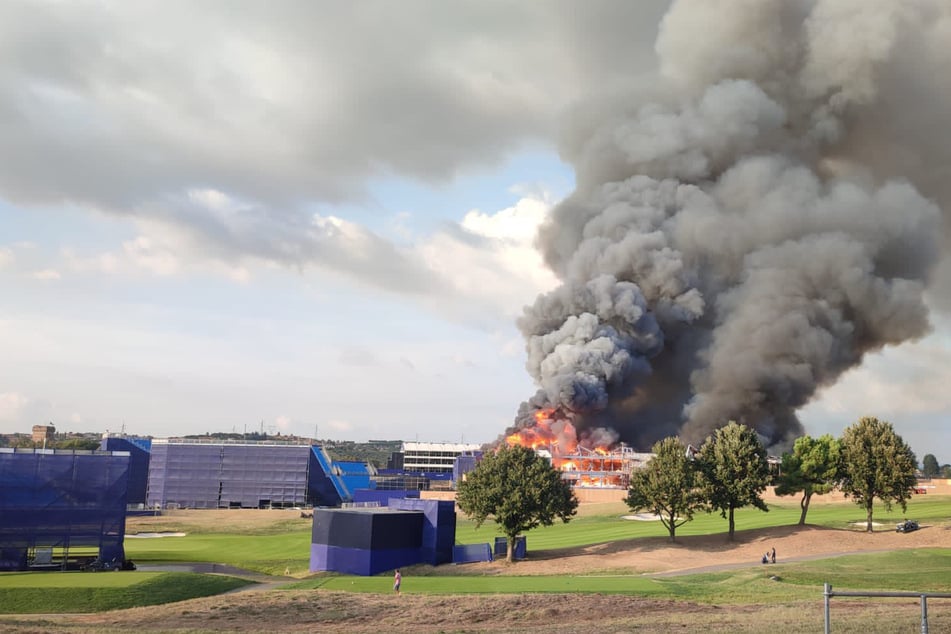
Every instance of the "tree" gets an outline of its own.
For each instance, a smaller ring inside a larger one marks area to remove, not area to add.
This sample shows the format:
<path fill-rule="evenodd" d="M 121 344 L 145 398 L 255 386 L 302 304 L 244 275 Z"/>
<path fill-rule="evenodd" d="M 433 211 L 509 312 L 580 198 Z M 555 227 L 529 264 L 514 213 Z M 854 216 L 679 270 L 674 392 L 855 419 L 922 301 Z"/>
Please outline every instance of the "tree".
<path fill-rule="evenodd" d="M 700 464 L 701 486 L 712 510 L 720 510 L 721 517 L 728 518 L 729 526 L 728 539 L 733 541 L 735 532 L 734 510 L 750 505 L 768 512 L 768 507 L 760 496 L 767 486 L 769 475 L 766 452 L 753 429 L 731 421 L 728 425 L 716 430 L 713 435 L 709 436 L 701 447 L 698 456 Z"/>
<path fill-rule="evenodd" d="M 63 440 L 56 440 L 51 443 L 51 448 L 61 449 L 84 450 L 94 450 L 99 449 L 101 443 L 97 440 L 85 438 L 70 438 Z"/>
<path fill-rule="evenodd" d="M 780 474 L 775 491 L 778 496 L 794 495 L 802 491 L 800 525 L 804 526 L 812 495 L 823 495 L 834 489 L 838 478 L 841 453 L 841 446 L 838 440 L 827 434 L 817 438 L 802 436 L 796 440 L 792 452 L 783 454 Z"/>
<path fill-rule="evenodd" d="M 503 534 L 507 537 L 507 560 L 512 563 L 515 539 L 519 534 L 541 525 L 550 526 L 558 518 L 567 523 L 577 511 L 578 502 L 570 486 L 545 458 L 538 455 L 531 448 L 504 446 L 496 452 L 486 455 L 459 486 L 456 498 L 459 508 L 475 521 L 477 528 L 491 515 Z"/>
<path fill-rule="evenodd" d="M 935 477 L 939 475 L 940 469 L 938 462 L 935 456 L 929 453 L 925 455 L 922 461 L 922 471 L 925 476 L 930 477 Z"/>
<path fill-rule="evenodd" d="M 844 431 L 842 441 L 842 473 L 841 488 L 846 495 L 853 498 L 855 503 L 866 510 L 867 532 L 873 532 L 873 502 L 876 497 L 884 503 L 886 510 L 891 510 L 892 504 L 897 503 L 905 510 L 913 488 L 916 484 L 915 471 L 917 460 L 909 447 L 893 429 L 890 423 L 871 417 L 864 417 Z"/>
<path fill-rule="evenodd" d="M 675 541 L 676 528 L 691 520 L 695 511 L 705 508 L 705 500 L 696 485 L 697 481 L 695 463 L 687 457 L 685 445 L 675 437 L 669 437 L 656 443 L 652 449 L 654 456 L 644 468 L 632 472 L 629 490 L 625 502 L 632 511 L 647 510 L 659 516 L 662 523 L 668 530 L 671 541 Z"/>

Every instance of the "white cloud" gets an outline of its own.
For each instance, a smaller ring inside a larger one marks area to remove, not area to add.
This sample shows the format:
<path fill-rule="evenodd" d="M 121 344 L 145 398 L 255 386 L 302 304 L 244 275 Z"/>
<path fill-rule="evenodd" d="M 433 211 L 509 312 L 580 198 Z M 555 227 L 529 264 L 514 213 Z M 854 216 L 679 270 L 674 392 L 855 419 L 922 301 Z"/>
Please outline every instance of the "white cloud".
<path fill-rule="evenodd" d="M 140 236 L 132 240 L 123 243 L 123 252 L 129 262 L 138 267 L 159 276 L 173 275 L 179 271 L 180 267 L 179 258 L 170 250 L 156 247 L 150 237 Z"/>
<path fill-rule="evenodd" d="M 490 214 L 476 210 L 468 212 L 459 226 L 459 232 L 439 232 L 419 246 L 419 250 L 429 267 L 443 276 L 461 297 L 474 304 L 510 318 L 519 313 L 522 307 L 539 293 L 551 289 L 557 281 L 532 243 L 538 227 L 545 218 L 552 204 L 549 200 L 536 198 L 523 198 L 511 207 Z"/>
<path fill-rule="evenodd" d="M 804 421 L 814 417 L 832 418 L 837 417 L 849 423 L 861 416 L 867 415 L 893 420 L 924 414 L 940 414 L 951 410 L 951 392 L 947 387 L 951 382 L 951 345 L 946 324 L 945 329 L 919 341 L 888 348 L 877 354 L 868 355 L 861 366 L 845 374 L 836 384 L 825 389 L 817 400 L 801 411 Z"/>
<path fill-rule="evenodd" d="M 581 10 L 570 1 L 497 7 L 474 0 L 412 4 L 374 2 L 372 12 L 343 3 L 329 7 L 293 1 L 272 9 L 212 1 L 208 3 L 0 4 L 0 34 L 6 61 L 0 80 L 0 132 L 6 141 L 0 148 L 0 197 L 28 209 L 62 205 L 151 221 L 179 231 L 188 253 L 247 267 L 247 260 L 277 261 L 294 269 L 315 265 L 397 293 L 443 293 L 416 259 L 364 229 L 343 225 L 328 239 L 334 219 L 310 216 L 314 203 L 366 202 L 369 183 L 384 178 L 442 185 L 474 168 L 494 167 L 527 147 L 550 146 L 560 112 L 580 97 L 654 65 L 653 38 L 666 2 L 596 3 Z M 157 275 L 171 275 L 184 263 L 155 243 L 126 245 L 132 253 L 103 254 L 95 266 L 104 273 L 124 270 L 128 261 Z"/>
<path fill-rule="evenodd" d="M 13 250 L 5 247 L 0 247 L 0 270 L 2 270 L 13 264 L 15 260 L 15 256 Z"/>
<path fill-rule="evenodd" d="M 57 270 L 53 269 L 43 269 L 32 273 L 32 278 L 43 281 L 55 281 L 61 279 L 61 274 Z"/>
<path fill-rule="evenodd" d="M 354 427 L 350 422 L 343 420 L 335 420 L 337 419 L 327 421 L 318 427 L 318 432 L 329 430 L 333 432 L 343 433 L 351 431 Z"/>
<path fill-rule="evenodd" d="M 28 400 L 24 395 L 14 392 L 9 392 L 5 393 L 0 393 L 0 421 L 5 422 L 19 422 L 21 414 L 28 404 Z"/>

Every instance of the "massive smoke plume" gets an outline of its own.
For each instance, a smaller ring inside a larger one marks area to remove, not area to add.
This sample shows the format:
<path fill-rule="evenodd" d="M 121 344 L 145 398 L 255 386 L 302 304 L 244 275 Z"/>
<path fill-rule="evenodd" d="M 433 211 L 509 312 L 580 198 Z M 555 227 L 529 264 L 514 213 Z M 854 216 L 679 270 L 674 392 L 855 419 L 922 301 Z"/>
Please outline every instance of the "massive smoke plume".
<path fill-rule="evenodd" d="M 561 152 L 577 169 L 577 190 L 555 208 L 538 239 L 547 262 L 563 283 L 527 308 L 518 325 L 527 339 L 528 367 L 540 390 L 521 407 L 513 431 L 535 425 L 534 413 L 541 409 L 571 420 L 580 439 L 608 435 L 642 448 L 671 433 L 695 443 L 731 419 L 753 426 L 770 445 L 781 444 L 803 432 L 795 411 L 870 352 L 924 335 L 930 328 L 924 294 L 946 242 L 941 207 L 948 203 L 949 145 L 934 138 L 947 133 L 951 106 L 951 6 L 944 0 L 735 0 L 731 2 L 677 1 L 662 22 L 656 47 L 660 61 L 660 80 L 578 108 L 570 118 Z"/>

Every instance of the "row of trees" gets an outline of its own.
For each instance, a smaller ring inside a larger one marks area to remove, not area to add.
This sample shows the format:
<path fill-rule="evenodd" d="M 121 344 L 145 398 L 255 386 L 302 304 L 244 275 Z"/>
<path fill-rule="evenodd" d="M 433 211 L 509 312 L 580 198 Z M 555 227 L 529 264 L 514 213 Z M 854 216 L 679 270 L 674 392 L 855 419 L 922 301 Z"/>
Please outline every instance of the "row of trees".
<path fill-rule="evenodd" d="M 734 510 L 750 506 L 769 511 L 761 496 L 770 482 L 766 451 L 753 429 L 733 422 L 710 435 L 697 451 L 671 436 L 653 445 L 654 456 L 645 468 L 634 471 L 625 501 L 632 510 L 656 513 L 674 541 L 677 528 L 692 519 L 695 513 L 718 511 L 728 522 L 729 540 L 735 538 Z M 904 510 L 915 483 L 916 457 L 889 423 L 872 418 L 864 418 L 845 430 L 841 440 L 828 435 L 815 438 L 804 436 L 796 440 L 792 451 L 784 455 L 776 490 L 779 495 L 802 494 L 800 524 L 804 524 L 811 498 L 838 487 L 867 511 L 867 531 L 872 531 L 873 501 L 879 498 L 889 510 L 894 502 Z M 541 525 L 552 525 L 557 518 L 567 523 L 576 514 L 578 502 L 569 485 L 547 460 L 528 448 L 504 446 L 495 453 L 489 453 L 457 488 L 456 505 L 479 526 L 491 516 L 507 539 L 509 562 L 512 558 L 515 536 Z"/>
<path fill-rule="evenodd" d="M 940 465 L 935 455 L 929 453 L 924 456 L 922 460 L 922 472 L 925 477 L 934 477 L 951 478 L 951 464 Z"/>
<path fill-rule="evenodd" d="M 37 442 L 32 440 L 31 436 L 27 435 L 16 435 L 11 438 L 0 436 L 0 447 L 8 446 L 15 448 L 26 448 L 69 449 L 92 450 L 99 449 L 101 443 L 98 439 L 73 437 L 59 438 L 49 441 L 45 443 L 41 441 Z"/>
<path fill-rule="evenodd" d="M 709 436 L 697 452 L 691 451 L 673 436 L 660 441 L 652 448 L 655 456 L 646 467 L 633 473 L 626 502 L 633 511 L 647 511 L 657 514 L 673 541 L 678 527 L 691 520 L 695 513 L 719 511 L 729 522 L 729 539 L 733 540 L 735 532 L 734 511 L 747 505 L 769 511 L 761 496 L 770 482 L 766 452 L 755 432 L 746 426 L 732 422 Z M 816 438 L 805 436 L 796 440 L 792 451 L 783 455 L 780 473 L 776 481 L 776 493 L 780 495 L 802 494 L 800 524 L 804 525 L 811 498 L 838 488 L 866 510 L 866 530 L 872 532 L 873 500 L 880 499 L 889 511 L 894 503 L 904 509 L 916 483 L 915 472 L 917 463 L 914 454 L 889 423 L 868 416 L 846 429 L 841 439 L 826 435 Z"/>

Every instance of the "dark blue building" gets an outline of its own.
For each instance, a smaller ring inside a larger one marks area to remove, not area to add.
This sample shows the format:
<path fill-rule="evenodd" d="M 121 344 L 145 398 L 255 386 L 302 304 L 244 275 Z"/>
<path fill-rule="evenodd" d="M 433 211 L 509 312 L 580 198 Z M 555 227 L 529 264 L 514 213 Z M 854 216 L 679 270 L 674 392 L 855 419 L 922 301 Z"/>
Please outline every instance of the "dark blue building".
<path fill-rule="evenodd" d="M 48 568 L 65 569 L 95 559 L 114 565 L 124 562 L 124 538 L 130 453 L 72 450 L 0 448 L 0 569 L 13 570 Z"/>

